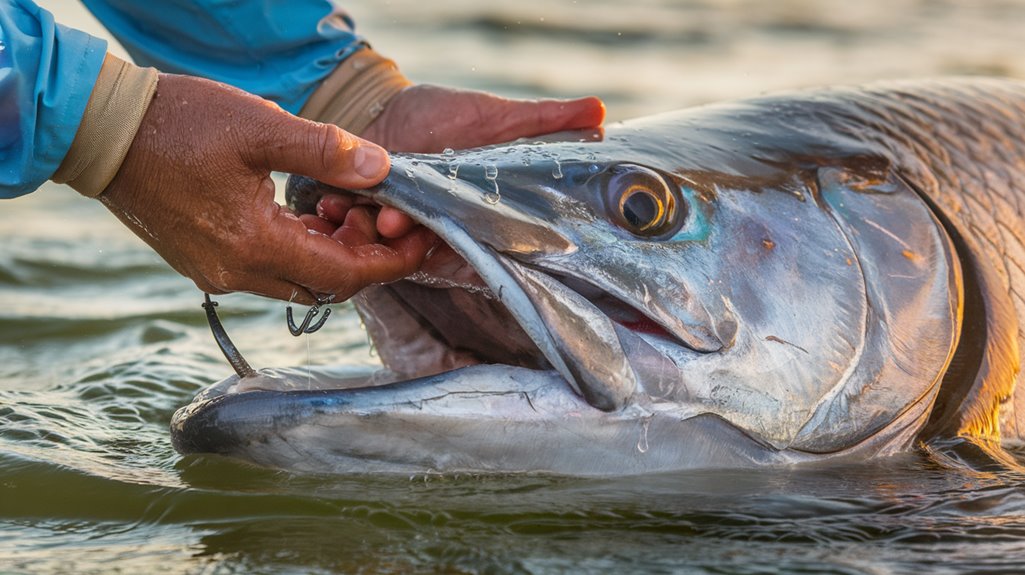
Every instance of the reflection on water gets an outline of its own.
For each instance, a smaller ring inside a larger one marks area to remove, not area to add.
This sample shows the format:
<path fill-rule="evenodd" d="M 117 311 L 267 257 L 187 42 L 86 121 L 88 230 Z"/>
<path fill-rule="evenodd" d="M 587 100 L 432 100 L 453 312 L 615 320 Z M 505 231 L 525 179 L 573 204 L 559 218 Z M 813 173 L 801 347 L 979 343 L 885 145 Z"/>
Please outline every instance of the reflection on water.
<path fill-rule="evenodd" d="M 609 480 L 453 477 L 384 478 L 296 476 L 209 457 L 179 457 L 170 446 L 166 427 L 172 412 L 208 383 L 229 373 L 204 324 L 200 295 L 95 203 L 54 185 L 29 197 L 4 203 L 0 212 L 0 538 L 0 571 L 29 572 L 364 572 L 614 572 L 779 573 L 1006 572 L 1016 570 L 1025 549 L 1025 493 L 1019 473 L 962 444 L 859 466 L 768 470 L 757 473 L 708 472 Z M 526 95 L 597 94 L 605 98 L 615 119 L 773 89 L 832 82 L 955 73 L 1003 73 L 1024 76 L 1019 23 L 1025 20 L 1025 3 L 925 0 L 847 1 L 646 0 L 629 4 L 605 1 L 488 3 L 483 2 L 346 2 L 378 49 L 396 58 L 412 78 Z M 325 328 L 312 337 L 291 338 L 284 327 L 283 304 L 246 296 L 226 296 L 219 309 L 233 338 L 258 366 L 374 362 L 354 313 L 344 304 Z M 47 1 L 72 23 L 86 25 L 76 3 Z M 962 472 L 940 462 L 961 461 Z"/>

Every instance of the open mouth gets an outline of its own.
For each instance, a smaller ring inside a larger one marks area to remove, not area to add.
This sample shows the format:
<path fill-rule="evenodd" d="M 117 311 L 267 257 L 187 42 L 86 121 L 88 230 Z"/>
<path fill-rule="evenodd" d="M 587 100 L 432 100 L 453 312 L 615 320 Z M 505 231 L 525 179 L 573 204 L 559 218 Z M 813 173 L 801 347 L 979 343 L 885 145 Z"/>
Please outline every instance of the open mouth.
<path fill-rule="evenodd" d="M 407 378 L 429 376 L 458 367 L 480 364 L 499 364 L 532 369 L 553 369 L 561 361 L 574 361 L 561 355 L 551 360 L 522 327 L 516 316 L 471 265 L 446 244 L 433 254 L 422 271 L 403 281 L 369 288 L 357 297 L 357 306 L 387 368 Z M 589 305 L 616 326 L 648 338 L 669 341 L 684 346 L 655 320 L 607 292 L 572 277 L 552 275 L 553 279 L 563 285 L 583 305 Z"/>

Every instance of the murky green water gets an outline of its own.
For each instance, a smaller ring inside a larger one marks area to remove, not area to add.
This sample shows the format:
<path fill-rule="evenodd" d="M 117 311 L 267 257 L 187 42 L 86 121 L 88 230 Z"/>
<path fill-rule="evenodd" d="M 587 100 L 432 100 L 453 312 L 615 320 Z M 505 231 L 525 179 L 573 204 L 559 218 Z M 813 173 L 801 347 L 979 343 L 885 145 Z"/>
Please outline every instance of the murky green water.
<path fill-rule="evenodd" d="M 477 573 L 507 572 L 900 573 L 1012 572 L 1025 570 L 1025 487 L 1021 475 L 962 448 L 936 456 L 919 453 L 859 466 L 694 473 L 611 480 L 451 477 L 375 478 L 290 475 L 211 457 L 179 457 L 170 446 L 166 426 L 174 410 L 204 386 L 230 373 L 206 330 L 199 292 L 165 265 L 98 205 L 55 185 L 0 207 L 0 560 L 0 572 Z M 359 2 L 349 4 L 378 49 L 395 57 L 416 80 L 478 87 L 515 95 L 596 93 L 606 98 L 615 119 L 773 89 L 821 83 L 966 72 L 1025 74 L 1021 26 L 1025 21 L 1025 3 L 895 0 L 866 2 L 744 1 L 540 2 Z M 282 304 L 236 294 L 220 298 L 222 317 L 237 343 L 257 366 L 374 362 L 352 310 L 341 305 L 323 331 L 302 340 L 287 335 Z M 48 1 L 68 23 L 88 26 L 76 4 Z M 969 462 L 959 471 L 941 463 L 952 456 Z"/>

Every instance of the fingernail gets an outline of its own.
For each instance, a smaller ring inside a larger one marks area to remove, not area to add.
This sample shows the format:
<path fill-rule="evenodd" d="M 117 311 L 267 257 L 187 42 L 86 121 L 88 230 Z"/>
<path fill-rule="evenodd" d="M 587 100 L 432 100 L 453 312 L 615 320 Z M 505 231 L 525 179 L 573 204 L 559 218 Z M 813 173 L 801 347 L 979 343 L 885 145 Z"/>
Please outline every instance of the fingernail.
<path fill-rule="evenodd" d="M 361 145 L 355 152 L 354 166 L 357 173 L 361 176 L 368 179 L 375 179 L 379 177 L 385 169 L 388 164 L 388 158 L 387 154 L 383 149 L 373 145 Z"/>

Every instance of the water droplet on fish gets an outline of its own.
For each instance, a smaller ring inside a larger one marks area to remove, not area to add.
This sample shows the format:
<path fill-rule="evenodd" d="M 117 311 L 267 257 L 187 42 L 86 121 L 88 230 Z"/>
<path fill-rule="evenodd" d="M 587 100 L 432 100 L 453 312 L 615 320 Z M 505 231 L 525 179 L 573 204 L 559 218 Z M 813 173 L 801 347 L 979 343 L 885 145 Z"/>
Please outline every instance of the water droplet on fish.
<path fill-rule="evenodd" d="M 441 153 L 445 156 L 453 156 L 455 152 L 452 148 L 445 148 Z"/>
<path fill-rule="evenodd" d="M 590 164 L 588 167 L 588 172 L 593 175 L 598 173 L 601 169 L 597 164 Z"/>
<path fill-rule="evenodd" d="M 563 174 L 560 162 L 556 159 L 552 171 L 552 175 L 556 180 L 563 179 Z"/>
<path fill-rule="evenodd" d="M 641 435 L 640 436 L 637 443 L 637 450 L 641 453 L 645 453 L 649 450 L 648 435 L 648 431 L 650 423 L 650 418 L 646 418 L 642 423 Z"/>
<path fill-rule="evenodd" d="M 410 167 L 406 167 L 404 171 L 405 175 L 413 182 L 415 187 L 418 192 L 423 193 L 423 191 L 416 176 L 414 171 Z"/>
<path fill-rule="evenodd" d="M 448 164 L 449 173 L 448 171 L 448 178 L 451 180 L 455 180 L 458 174 L 459 164 L 455 162 L 452 162 Z"/>
<path fill-rule="evenodd" d="M 492 205 L 496 204 L 501 200 L 501 196 L 497 180 L 498 174 L 498 169 L 496 165 L 492 164 L 486 164 L 484 167 L 484 171 L 485 179 L 494 185 L 494 191 L 490 193 L 486 193 L 484 197 L 486 202 Z"/>

